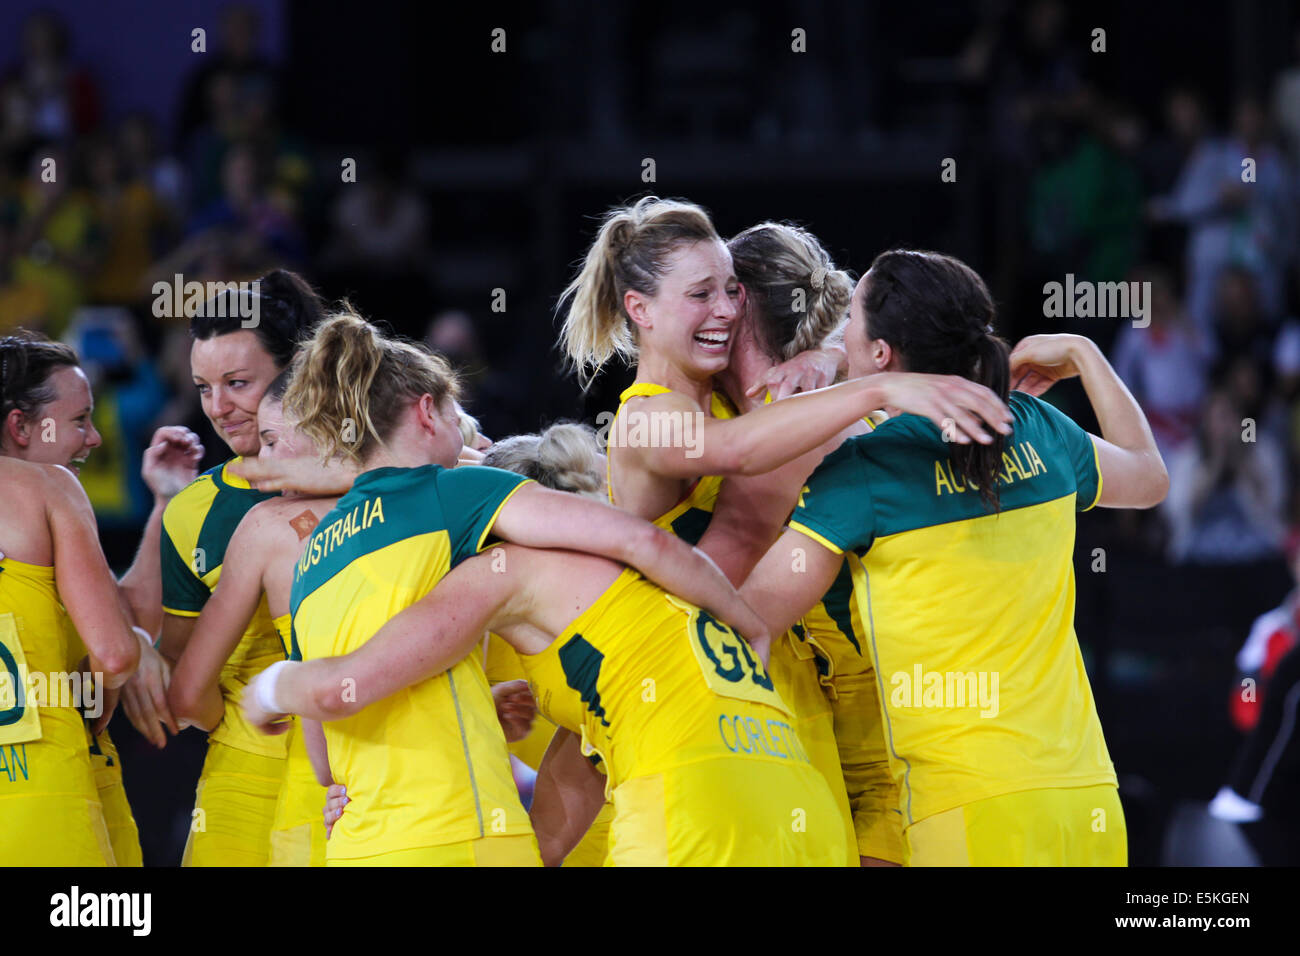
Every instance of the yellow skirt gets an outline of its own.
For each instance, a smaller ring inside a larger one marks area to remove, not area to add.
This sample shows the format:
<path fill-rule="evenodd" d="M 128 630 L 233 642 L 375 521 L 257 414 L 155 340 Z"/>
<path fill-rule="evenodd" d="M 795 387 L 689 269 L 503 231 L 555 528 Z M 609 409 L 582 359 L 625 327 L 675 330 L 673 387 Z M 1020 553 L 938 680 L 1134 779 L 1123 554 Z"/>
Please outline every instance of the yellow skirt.
<path fill-rule="evenodd" d="M 202 774 L 196 790 L 196 801 L 181 866 L 209 867 L 214 866 L 264 867 L 269 863 L 272 827 L 285 771 L 286 759 L 255 754 L 210 740 Z"/>
<path fill-rule="evenodd" d="M 822 688 L 812 647 L 787 633 L 772 641 L 769 671 L 775 689 L 793 714 L 792 723 L 813 767 L 817 769 L 825 780 L 836 805 L 849 847 L 856 847 L 856 835 L 836 739 L 831 704 Z M 846 855 L 843 865 L 858 866 L 859 862 L 856 849 Z"/>
<path fill-rule="evenodd" d="M 530 833 L 521 835 L 486 837 L 439 846 L 405 849 L 369 857 L 329 860 L 327 866 L 462 867 L 513 867 L 542 865 L 535 836 Z"/>
<path fill-rule="evenodd" d="M 0 867 L 58 866 L 99 867 L 116 865 L 85 744 L 75 747 L 41 740 L 0 746 Z"/>
<path fill-rule="evenodd" d="M 1027 790 L 989 798 L 926 817 L 904 830 L 905 866 L 1127 866 L 1127 834 L 1116 786 L 1105 784 L 1087 787 Z"/>
<path fill-rule="evenodd" d="M 97 792 L 102 806 L 103 816 L 118 867 L 139 867 L 143 865 L 138 829 L 123 784 L 120 759 L 110 735 L 106 731 L 92 740 L 91 758 Z"/>
<path fill-rule="evenodd" d="M 608 866 L 844 866 L 850 851 L 842 816 L 821 775 L 808 764 L 786 764 L 743 757 L 709 759 L 623 782 L 614 791 L 615 816 L 611 826 Z"/>

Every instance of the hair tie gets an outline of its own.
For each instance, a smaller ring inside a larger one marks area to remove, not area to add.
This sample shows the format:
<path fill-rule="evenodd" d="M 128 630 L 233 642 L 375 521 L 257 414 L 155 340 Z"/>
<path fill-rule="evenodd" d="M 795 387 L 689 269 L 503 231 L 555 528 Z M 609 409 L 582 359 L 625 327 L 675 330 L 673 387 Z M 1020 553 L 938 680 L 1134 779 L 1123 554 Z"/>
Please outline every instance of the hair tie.
<path fill-rule="evenodd" d="M 813 272 L 810 278 L 810 284 L 813 289 L 820 292 L 824 287 L 827 271 L 825 267 L 819 266 Z"/>

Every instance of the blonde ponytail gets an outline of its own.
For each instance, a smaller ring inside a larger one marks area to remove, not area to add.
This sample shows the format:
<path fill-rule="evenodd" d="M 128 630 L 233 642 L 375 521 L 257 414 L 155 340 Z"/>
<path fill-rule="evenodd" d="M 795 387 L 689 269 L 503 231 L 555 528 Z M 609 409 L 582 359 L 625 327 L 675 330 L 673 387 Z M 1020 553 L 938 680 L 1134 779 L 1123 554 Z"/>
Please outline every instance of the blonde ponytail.
<path fill-rule="evenodd" d="M 631 363 L 637 355 L 635 335 L 623 305 L 623 295 L 630 289 L 652 297 L 656 294 L 669 257 L 680 245 L 704 241 L 721 241 L 706 211 L 691 202 L 647 196 L 633 205 L 613 208 L 605 216 L 598 234 L 588 251 L 581 269 L 561 295 L 556 311 L 569 304 L 560 335 L 565 354 L 575 366 L 584 389 L 610 359 L 617 356 Z"/>
<path fill-rule="evenodd" d="M 283 400 L 285 411 L 295 417 L 299 430 L 316 444 L 325 458 L 341 453 L 362 465 L 377 448 L 385 445 L 408 404 L 428 393 L 439 407 L 448 398 L 454 401 L 460 392 L 455 373 L 444 359 L 409 342 L 387 338 L 345 303 L 344 310 L 323 320 L 310 340 L 304 343 L 294 361 L 293 374 Z"/>

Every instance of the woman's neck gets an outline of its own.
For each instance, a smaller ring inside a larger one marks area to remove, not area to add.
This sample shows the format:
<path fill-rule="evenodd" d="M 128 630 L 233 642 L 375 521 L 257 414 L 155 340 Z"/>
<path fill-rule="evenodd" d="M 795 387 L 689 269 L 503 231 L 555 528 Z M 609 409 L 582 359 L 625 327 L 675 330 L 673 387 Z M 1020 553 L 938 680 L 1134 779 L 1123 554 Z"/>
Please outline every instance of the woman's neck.
<path fill-rule="evenodd" d="M 663 386 L 677 393 L 682 393 L 693 399 L 700 408 L 709 409 L 714 383 L 713 377 L 695 378 L 664 357 L 653 353 L 643 353 L 638 360 L 636 383 L 647 382 Z"/>

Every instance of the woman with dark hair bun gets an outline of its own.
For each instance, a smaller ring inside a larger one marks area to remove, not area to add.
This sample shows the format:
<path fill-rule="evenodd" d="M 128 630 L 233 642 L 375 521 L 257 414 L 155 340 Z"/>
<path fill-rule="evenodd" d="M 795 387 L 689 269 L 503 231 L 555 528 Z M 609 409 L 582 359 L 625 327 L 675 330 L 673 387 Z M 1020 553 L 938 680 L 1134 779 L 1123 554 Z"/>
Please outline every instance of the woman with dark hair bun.
<path fill-rule="evenodd" d="M 204 473 L 171 501 L 164 515 L 161 551 L 164 619 L 158 650 L 173 668 L 179 661 L 200 614 L 220 579 L 230 539 L 246 512 L 271 494 L 257 491 L 228 469 L 246 456 L 256 456 L 260 448 L 257 415 L 261 397 L 290 362 L 298 344 L 321 319 L 325 304 L 298 274 L 277 269 L 258 280 L 258 290 L 233 289 L 210 301 L 190 320 L 192 377 L 206 416 L 235 457 Z M 210 737 L 183 866 L 265 866 L 269 860 L 272 828 L 286 765 L 286 738 L 268 738 L 248 728 L 234 703 L 255 674 L 287 654 L 263 601 L 222 670 L 219 684 L 225 709 Z M 138 698 L 153 722 L 176 732 L 176 724 L 165 704 L 165 685 L 139 689 Z M 152 737 L 166 741 L 154 725 Z M 253 325 L 246 325 L 248 315 L 256 315 Z M 255 295 L 257 302 L 236 301 Z"/>
<path fill-rule="evenodd" d="M 988 445 L 955 445 L 948 429 L 895 409 L 873 432 L 846 440 L 809 478 L 788 527 L 740 590 L 774 634 L 790 626 L 819 601 L 845 566 L 853 578 L 852 603 L 876 674 L 892 773 L 903 823 L 903 861 L 910 865 L 1125 865 L 1126 838 L 1116 781 L 1074 631 L 1074 511 L 1095 507 L 1152 508 L 1167 492 L 1168 477 L 1142 411 L 1093 342 L 1077 335 L 1032 336 L 1011 351 L 994 333 L 994 305 L 980 276 L 955 258 L 931 252 L 896 250 L 879 255 L 854 292 L 845 343 L 851 376 L 889 370 L 962 375 L 1004 397 L 1015 418 L 1012 433 Z M 1102 436 L 1090 435 L 1037 397 L 1059 379 L 1080 376 L 1101 426 Z M 792 574 L 791 554 L 806 559 Z"/>

